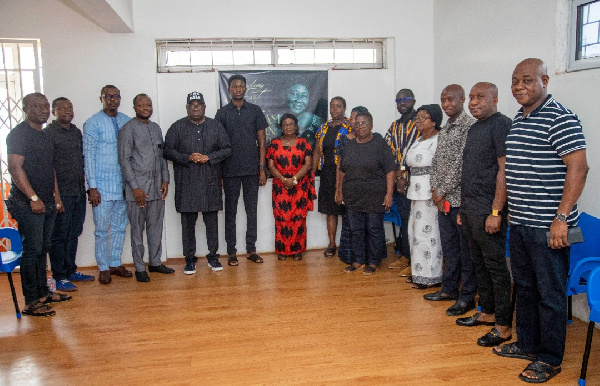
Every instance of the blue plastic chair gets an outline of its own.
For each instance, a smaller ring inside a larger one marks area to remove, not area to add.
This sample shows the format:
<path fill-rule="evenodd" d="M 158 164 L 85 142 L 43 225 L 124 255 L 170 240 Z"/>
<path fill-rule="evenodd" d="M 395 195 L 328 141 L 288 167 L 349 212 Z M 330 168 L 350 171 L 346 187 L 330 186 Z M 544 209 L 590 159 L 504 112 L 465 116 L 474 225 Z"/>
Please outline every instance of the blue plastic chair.
<path fill-rule="evenodd" d="M 583 212 L 580 215 L 578 226 L 581 227 L 584 241 L 583 243 L 574 244 L 571 246 L 570 261 L 569 284 L 567 288 L 568 304 L 568 323 L 572 325 L 572 301 L 571 296 L 576 294 L 585 292 L 586 288 L 585 284 L 591 268 L 586 271 L 583 271 L 577 279 L 577 285 L 570 279 L 574 272 L 575 268 L 581 260 L 593 257 L 600 257 L 600 227 L 600 219 Z"/>
<path fill-rule="evenodd" d="M 587 299 L 590 310 L 587 338 L 583 357 L 580 378 L 578 382 L 579 386 L 584 386 L 586 382 L 586 374 L 593 336 L 595 322 L 600 322 L 600 265 L 592 271 L 588 277 L 587 286 Z"/>
<path fill-rule="evenodd" d="M 391 206 L 389 211 L 384 214 L 384 221 L 392 222 L 392 227 L 394 238 L 394 242 L 396 254 L 401 254 L 401 248 L 398 242 L 398 236 L 396 230 L 396 226 L 401 227 L 401 218 L 398 210 L 396 204 L 395 199 Z"/>
<path fill-rule="evenodd" d="M 9 239 L 11 243 L 11 251 L 0 252 L 0 271 L 7 273 L 7 275 L 11 289 L 14 304 L 17 318 L 21 318 L 21 314 L 16 295 L 14 284 L 12 278 L 12 272 L 15 267 L 19 265 L 23 247 L 21 237 L 17 229 L 4 227 L 5 228 L 0 228 L 0 239 Z"/>

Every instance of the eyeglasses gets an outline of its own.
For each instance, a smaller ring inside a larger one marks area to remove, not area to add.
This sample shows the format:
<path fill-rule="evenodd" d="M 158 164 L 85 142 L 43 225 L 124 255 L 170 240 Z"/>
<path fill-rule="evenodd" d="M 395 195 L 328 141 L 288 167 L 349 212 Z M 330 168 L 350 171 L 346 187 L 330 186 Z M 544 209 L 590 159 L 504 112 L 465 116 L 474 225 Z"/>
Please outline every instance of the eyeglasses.
<path fill-rule="evenodd" d="M 361 122 L 355 122 L 354 126 L 358 128 L 366 127 L 371 123 L 368 121 L 363 121 Z"/>
<path fill-rule="evenodd" d="M 431 120 L 431 117 L 429 116 L 419 116 L 417 115 L 414 120 L 417 122 L 419 122 L 424 121 L 428 119 Z"/>
<path fill-rule="evenodd" d="M 121 98 L 122 97 L 118 94 L 105 94 L 101 96 L 106 100 L 112 100 L 112 99 L 116 100 L 120 100 Z"/>
<path fill-rule="evenodd" d="M 294 127 L 297 125 L 294 123 L 284 123 L 286 124 L 281 124 L 282 129 L 284 127 Z"/>
<path fill-rule="evenodd" d="M 401 98 L 396 98 L 395 101 L 397 104 L 402 103 L 409 103 L 415 99 L 411 97 L 403 97 Z"/>

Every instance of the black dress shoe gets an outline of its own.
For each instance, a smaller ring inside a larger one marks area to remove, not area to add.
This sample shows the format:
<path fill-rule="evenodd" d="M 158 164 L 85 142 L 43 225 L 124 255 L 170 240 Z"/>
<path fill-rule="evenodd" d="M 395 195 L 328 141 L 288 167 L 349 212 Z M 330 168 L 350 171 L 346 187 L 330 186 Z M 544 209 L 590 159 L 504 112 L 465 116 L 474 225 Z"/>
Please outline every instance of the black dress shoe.
<path fill-rule="evenodd" d="M 473 316 L 461 318 L 456 319 L 456 324 L 460 326 L 470 327 L 483 325 L 486 326 L 494 326 L 496 322 L 488 322 L 480 321 L 478 320 L 481 313 L 477 313 L 473 315 Z"/>
<path fill-rule="evenodd" d="M 145 271 L 140 271 L 142 272 L 135 271 L 135 275 L 138 282 L 150 282 L 150 278 L 147 272 Z"/>
<path fill-rule="evenodd" d="M 150 272 L 156 272 L 166 274 L 171 274 L 175 272 L 175 270 L 164 265 L 165 264 L 161 264 L 157 266 L 153 266 L 149 265 L 148 267 Z"/>
<path fill-rule="evenodd" d="M 449 316 L 458 316 L 463 315 L 469 311 L 475 308 L 475 304 L 474 301 L 468 302 L 460 301 L 460 300 L 446 310 L 446 314 Z"/>
<path fill-rule="evenodd" d="M 423 296 L 425 300 L 434 301 L 456 300 L 457 300 L 458 296 L 458 294 L 443 294 L 441 290 L 438 290 L 438 291 L 431 293 L 426 294 Z"/>
<path fill-rule="evenodd" d="M 508 341 L 512 339 L 512 335 L 510 335 L 506 338 L 502 338 L 499 331 L 495 328 L 493 328 L 487 333 L 481 337 L 477 340 L 477 344 L 484 347 L 493 347 L 498 346 L 502 343 Z"/>

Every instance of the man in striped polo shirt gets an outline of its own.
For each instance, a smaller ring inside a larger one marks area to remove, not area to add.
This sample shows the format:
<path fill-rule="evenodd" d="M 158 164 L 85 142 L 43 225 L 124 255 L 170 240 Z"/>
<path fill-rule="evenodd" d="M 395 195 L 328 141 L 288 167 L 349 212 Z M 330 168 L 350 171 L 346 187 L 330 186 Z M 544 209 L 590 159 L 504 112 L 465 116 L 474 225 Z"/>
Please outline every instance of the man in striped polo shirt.
<path fill-rule="evenodd" d="M 533 360 L 518 377 L 525 382 L 545 382 L 560 372 L 565 348 L 566 330 L 566 287 L 569 264 L 570 245 L 567 240 L 568 228 L 576 225 L 579 216 L 576 202 L 584 188 L 588 167 L 586 157 L 586 146 L 580 122 L 577 116 L 557 102 L 547 91 L 548 77 L 546 64 L 539 59 L 526 59 L 517 65 L 512 76 L 512 94 L 522 107 L 514 118 L 507 140 L 506 175 L 510 221 L 510 253 L 513 278 L 517 294 L 516 325 L 518 341 L 494 349 L 494 353 L 504 356 Z M 549 243 L 546 235 L 550 231 Z"/>

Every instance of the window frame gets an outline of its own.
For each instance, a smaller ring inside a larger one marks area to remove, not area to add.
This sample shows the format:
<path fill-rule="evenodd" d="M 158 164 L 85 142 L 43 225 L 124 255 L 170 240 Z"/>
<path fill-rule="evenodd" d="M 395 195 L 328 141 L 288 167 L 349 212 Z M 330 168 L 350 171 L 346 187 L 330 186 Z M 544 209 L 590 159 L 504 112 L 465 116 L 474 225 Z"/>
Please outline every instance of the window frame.
<path fill-rule="evenodd" d="M 8 198 L 9 188 L 11 181 L 11 176 L 8 170 L 8 163 L 6 151 L 6 137 L 11 130 L 25 119 L 22 104 L 24 96 L 29 92 L 43 92 L 43 84 L 40 39 L 10 39 L 0 38 L 0 78 L 6 86 L 6 99 L 0 99 L 1 107 L 6 115 L 0 115 L 0 140 L 2 144 L 0 148 L 0 172 L 1 182 L 0 193 L 2 200 L 2 213 L 0 213 L 0 226 L 16 228 L 16 221 L 9 216 L 4 200 Z M 33 50 L 33 68 L 23 68 L 21 45 L 30 46 Z M 23 80 L 26 77 L 22 74 L 29 74 L 28 78 L 33 81 L 33 90 L 26 90 Z M 0 250 L 7 250 L 7 240 L 0 240 Z M 10 56 L 17 65 L 7 65 L 6 60 Z M 18 81 L 12 81 L 9 76 L 16 72 Z M 7 48 L 16 51 L 16 55 L 7 55 Z"/>
<path fill-rule="evenodd" d="M 570 4 L 569 23 L 569 32 L 568 51 L 567 72 L 571 72 L 589 69 L 600 68 L 600 56 L 590 58 L 578 59 L 576 57 L 579 45 L 578 38 L 578 7 L 591 3 L 598 2 L 598 0 L 571 0 Z"/>
<path fill-rule="evenodd" d="M 386 50 L 387 39 L 383 38 L 339 39 L 311 38 L 296 39 L 290 38 L 275 38 L 265 39 L 261 38 L 227 39 L 156 39 L 157 67 L 157 73 L 207 72 L 218 70 L 225 71 L 246 68 L 258 69 L 263 68 L 307 68 L 348 69 L 387 69 Z M 271 62 L 267 63 L 231 65 L 215 65 L 214 60 L 212 65 L 186 65 L 169 66 L 167 62 L 167 53 L 172 46 L 183 48 L 181 50 L 190 52 L 203 50 L 208 51 L 228 50 L 235 51 L 271 51 Z M 279 63 L 278 49 L 326 48 L 330 49 L 349 48 L 363 49 L 368 47 L 375 49 L 376 63 L 299 63 L 283 64 Z"/>

